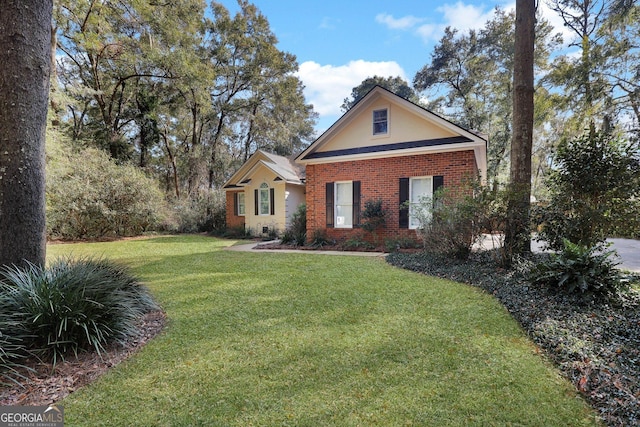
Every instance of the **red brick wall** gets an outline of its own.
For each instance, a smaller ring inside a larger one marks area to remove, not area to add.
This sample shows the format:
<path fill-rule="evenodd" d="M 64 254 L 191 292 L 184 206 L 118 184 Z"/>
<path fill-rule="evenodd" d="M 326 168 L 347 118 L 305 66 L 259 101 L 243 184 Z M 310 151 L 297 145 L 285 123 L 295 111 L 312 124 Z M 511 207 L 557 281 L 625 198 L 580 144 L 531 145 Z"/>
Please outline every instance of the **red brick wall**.
<path fill-rule="evenodd" d="M 363 230 L 358 229 L 326 228 L 325 184 L 329 182 L 342 181 L 361 181 L 361 210 L 367 200 L 382 199 L 384 208 L 387 213 L 385 227 L 376 233 L 382 238 L 416 238 L 416 230 L 400 229 L 399 224 L 399 178 L 444 175 L 444 186 L 450 188 L 457 186 L 466 179 L 477 176 L 477 169 L 473 150 L 456 152 L 409 156 L 313 165 L 306 165 L 307 235 L 311 237 L 315 230 L 325 230 L 329 237 L 340 240 L 356 234 L 361 235 Z"/>
<path fill-rule="evenodd" d="M 234 202 L 235 194 L 240 191 L 226 191 L 226 227 L 231 228 L 244 227 L 245 221 L 245 217 L 236 215 L 234 211 Z"/>

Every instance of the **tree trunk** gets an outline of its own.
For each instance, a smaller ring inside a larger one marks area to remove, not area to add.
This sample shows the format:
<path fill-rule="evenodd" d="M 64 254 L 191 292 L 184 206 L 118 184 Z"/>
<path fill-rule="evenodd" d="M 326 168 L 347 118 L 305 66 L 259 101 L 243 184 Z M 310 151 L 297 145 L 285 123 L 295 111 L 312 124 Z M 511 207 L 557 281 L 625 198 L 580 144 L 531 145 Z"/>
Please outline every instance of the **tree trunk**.
<path fill-rule="evenodd" d="M 6 0 L 3 4 L 0 20 L 0 95 L 0 265 L 25 265 L 27 261 L 41 266 L 45 264 L 46 242 L 45 211 L 45 135 L 51 63 L 51 40 L 52 0 Z"/>
<path fill-rule="evenodd" d="M 531 176 L 532 138 L 534 114 L 534 73 L 535 5 L 535 0 L 516 0 L 515 46 L 514 59 L 513 137 L 511 147 L 510 158 L 511 162 L 507 228 L 505 238 L 505 246 L 508 258 L 530 252 L 530 222 L 529 217 L 531 189 Z"/>

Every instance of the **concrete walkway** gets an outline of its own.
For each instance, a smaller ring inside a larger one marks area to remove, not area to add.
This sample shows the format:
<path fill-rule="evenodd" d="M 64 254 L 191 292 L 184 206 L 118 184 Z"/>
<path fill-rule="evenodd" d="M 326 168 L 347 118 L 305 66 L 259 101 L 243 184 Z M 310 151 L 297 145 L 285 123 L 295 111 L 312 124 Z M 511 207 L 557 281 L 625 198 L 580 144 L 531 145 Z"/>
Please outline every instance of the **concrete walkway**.
<path fill-rule="evenodd" d="M 299 253 L 329 255 L 358 256 L 371 257 L 383 257 L 388 254 L 377 252 L 343 251 L 315 250 L 279 249 L 255 249 L 256 246 L 273 242 L 252 242 L 250 243 L 226 247 L 225 250 L 236 251 L 249 251 L 266 253 Z M 612 244 L 611 248 L 617 251 L 620 263 L 618 266 L 620 269 L 640 273 L 640 240 L 626 239 L 619 239 L 608 239 Z M 486 235 L 478 248 L 490 249 L 498 244 L 497 239 L 493 239 Z M 541 246 L 538 242 L 532 241 L 532 251 L 541 250 Z"/>

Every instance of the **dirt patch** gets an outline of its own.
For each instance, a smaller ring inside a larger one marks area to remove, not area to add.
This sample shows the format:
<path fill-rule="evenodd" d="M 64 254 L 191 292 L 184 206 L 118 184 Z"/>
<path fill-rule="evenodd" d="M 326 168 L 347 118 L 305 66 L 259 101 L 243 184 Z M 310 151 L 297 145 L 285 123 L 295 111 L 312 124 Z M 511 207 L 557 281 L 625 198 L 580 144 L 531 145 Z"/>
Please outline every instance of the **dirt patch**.
<path fill-rule="evenodd" d="M 139 334 L 124 345 L 113 345 L 100 355 L 94 352 L 79 353 L 77 357 L 70 358 L 62 362 L 58 362 L 54 370 L 51 363 L 45 363 L 36 359 L 30 359 L 23 363 L 29 369 L 23 369 L 20 374 L 27 378 L 21 380 L 22 386 L 15 385 L 0 388 L 0 406 L 33 406 L 48 405 L 59 401 L 76 390 L 94 381 L 109 370 L 136 352 L 150 340 L 159 334 L 166 324 L 166 315 L 161 311 L 155 311 L 144 316 L 139 325 Z"/>

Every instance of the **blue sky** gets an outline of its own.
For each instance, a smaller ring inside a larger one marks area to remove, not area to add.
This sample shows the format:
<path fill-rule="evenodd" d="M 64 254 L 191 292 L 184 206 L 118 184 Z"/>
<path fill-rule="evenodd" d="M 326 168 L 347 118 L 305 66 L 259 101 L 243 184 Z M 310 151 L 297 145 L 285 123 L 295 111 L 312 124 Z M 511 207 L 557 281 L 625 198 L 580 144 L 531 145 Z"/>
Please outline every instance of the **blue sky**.
<path fill-rule="evenodd" d="M 308 103 L 313 104 L 320 117 L 316 127 L 318 134 L 325 130 L 341 116 L 340 105 L 350 94 L 352 89 L 369 76 L 401 76 L 410 83 L 418 70 L 429 62 L 434 45 L 441 39 L 445 27 L 449 25 L 462 31 L 483 27 L 485 22 L 490 19 L 496 6 L 509 10 L 516 8 L 514 0 L 504 2 L 469 0 L 436 2 L 411 0 L 384 1 L 380 0 L 357 1 L 349 0 L 255 0 L 251 2 L 268 18 L 272 30 L 279 40 L 278 48 L 296 55 L 300 67 L 298 75 L 306 87 L 305 94 Z M 543 15 L 560 29 L 559 18 L 549 11 L 543 0 L 541 6 Z M 234 14 L 239 9 L 236 0 L 218 0 Z"/>

